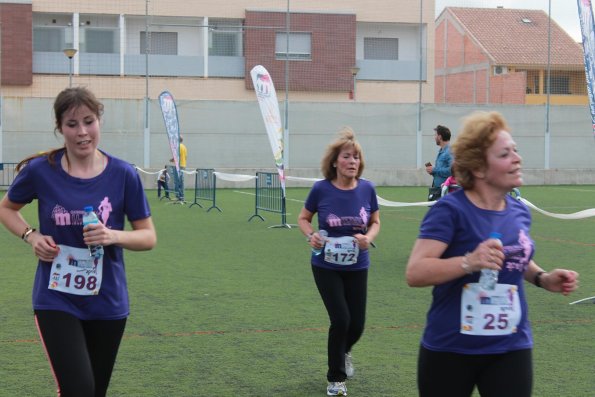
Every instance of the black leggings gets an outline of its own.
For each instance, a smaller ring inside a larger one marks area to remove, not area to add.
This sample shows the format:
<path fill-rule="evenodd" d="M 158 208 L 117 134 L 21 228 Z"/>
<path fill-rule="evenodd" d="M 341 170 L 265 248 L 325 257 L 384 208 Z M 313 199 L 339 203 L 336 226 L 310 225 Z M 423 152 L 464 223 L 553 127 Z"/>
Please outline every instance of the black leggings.
<path fill-rule="evenodd" d="M 116 320 L 81 320 L 65 312 L 48 310 L 35 310 L 35 319 L 42 343 L 47 354 L 54 377 L 58 387 L 58 396 L 63 397 L 79 396 L 84 397 L 105 397 L 120 344 L 125 328 L 126 319 Z"/>
<path fill-rule="evenodd" d="M 436 397 L 440 396 L 459 397 L 470 397 L 476 385 L 481 397 L 531 397 L 533 376 L 532 367 L 532 353 L 530 349 L 514 351 L 502 354 L 470 355 L 445 352 L 430 351 L 422 346 L 419 353 L 418 370 L 418 385 L 420 397 Z"/>
<path fill-rule="evenodd" d="M 336 271 L 312 266 L 313 275 L 318 289 L 328 313 L 330 321 L 328 340 L 328 364 L 327 381 L 332 382 L 346 381 L 345 367 L 345 354 L 350 351 L 363 333 L 364 329 L 367 293 L 367 279 L 368 273 L 367 269 L 358 271 Z"/>

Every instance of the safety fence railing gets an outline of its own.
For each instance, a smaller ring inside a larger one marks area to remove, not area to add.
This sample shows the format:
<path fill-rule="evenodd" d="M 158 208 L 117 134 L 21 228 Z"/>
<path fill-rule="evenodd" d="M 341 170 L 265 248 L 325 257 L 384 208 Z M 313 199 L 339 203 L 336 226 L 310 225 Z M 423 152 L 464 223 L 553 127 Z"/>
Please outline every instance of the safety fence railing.
<path fill-rule="evenodd" d="M 203 205 L 200 204 L 199 200 L 209 201 L 213 204 L 207 209 L 207 213 L 212 209 L 216 209 L 220 212 L 223 212 L 216 204 L 216 176 L 213 168 L 207 169 L 196 169 L 195 177 L 194 202 L 190 206 L 196 205 L 203 209 Z"/>
<path fill-rule="evenodd" d="M 281 214 L 281 224 L 273 227 L 285 227 L 290 228 L 291 226 L 287 224 L 286 203 L 286 199 L 284 195 L 278 173 L 262 172 L 256 172 L 255 193 L 255 212 L 249 219 L 249 221 L 256 217 L 264 221 L 264 217 L 259 214 L 259 210 Z"/>
<path fill-rule="evenodd" d="M 0 163 L 0 187 L 7 187 L 11 185 L 14 179 L 16 173 L 15 170 L 17 163 Z"/>

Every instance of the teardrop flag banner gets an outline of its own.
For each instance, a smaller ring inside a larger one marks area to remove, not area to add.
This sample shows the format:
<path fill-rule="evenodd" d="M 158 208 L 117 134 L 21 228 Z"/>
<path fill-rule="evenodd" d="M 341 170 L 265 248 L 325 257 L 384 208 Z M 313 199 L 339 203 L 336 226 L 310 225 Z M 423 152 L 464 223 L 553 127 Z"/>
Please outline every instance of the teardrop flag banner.
<path fill-rule="evenodd" d="M 581 27 L 584 57 L 585 72 L 586 74 L 587 89 L 589 100 L 592 123 L 593 134 L 595 135 L 595 93 L 593 85 L 595 78 L 595 24 L 591 4 L 591 0 L 577 0 L 579 18 Z"/>
<path fill-rule="evenodd" d="M 250 72 L 254 88 L 262 115 L 277 169 L 282 189 L 283 197 L 285 197 L 284 153 L 283 130 L 280 117 L 279 106 L 276 93 L 273 82 L 269 73 L 262 65 L 257 65 Z"/>
<path fill-rule="evenodd" d="M 168 140 L 175 166 L 178 176 L 180 173 L 180 166 L 179 162 L 180 156 L 180 135 L 177 111 L 174 99 L 170 92 L 164 90 L 159 96 L 159 102 L 165 124 Z"/>

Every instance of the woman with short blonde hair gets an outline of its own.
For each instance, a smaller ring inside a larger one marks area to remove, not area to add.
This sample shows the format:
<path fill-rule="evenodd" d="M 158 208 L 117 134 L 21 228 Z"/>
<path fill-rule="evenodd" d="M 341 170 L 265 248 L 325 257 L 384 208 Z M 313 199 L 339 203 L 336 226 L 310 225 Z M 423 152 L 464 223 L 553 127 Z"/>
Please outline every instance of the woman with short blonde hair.
<path fill-rule="evenodd" d="M 298 224 L 312 250 L 310 261 L 314 279 L 330 319 L 328 338 L 328 346 L 327 395 L 347 395 L 345 380 L 353 376 L 354 372 L 351 350 L 363 333 L 365 320 L 367 292 L 367 279 L 370 262 L 368 250 L 380 229 L 379 209 L 374 184 L 361 178 L 364 166 L 362 149 L 351 129 L 345 127 L 336 139 L 328 145 L 321 161 L 321 171 L 326 179 L 316 182 L 313 186 L 298 217 Z M 312 224 L 313 216 L 318 213 L 318 230 Z"/>
<path fill-rule="evenodd" d="M 418 359 L 418 390 L 421 397 L 457 396 L 469 397 L 476 387 L 481 396 L 505 396 L 530 397 L 532 390 L 532 357 L 533 339 L 529 321 L 524 281 L 551 292 L 558 292 L 566 295 L 578 288 L 578 274 L 572 270 L 558 269 L 546 272 L 533 260 L 535 245 L 530 235 L 531 215 L 526 205 L 508 193 L 522 185 L 522 160 L 507 124 L 501 114 L 494 112 L 475 112 L 465 119 L 463 127 L 452 146 L 456 181 L 463 188 L 441 198 L 425 215 L 407 265 L 406 278 L 411 287 L 433 287 L 432 300 L 421 342 Z M 494 284 L 482 283 L 482 276 L 495 272 L 497 280 Z"/>

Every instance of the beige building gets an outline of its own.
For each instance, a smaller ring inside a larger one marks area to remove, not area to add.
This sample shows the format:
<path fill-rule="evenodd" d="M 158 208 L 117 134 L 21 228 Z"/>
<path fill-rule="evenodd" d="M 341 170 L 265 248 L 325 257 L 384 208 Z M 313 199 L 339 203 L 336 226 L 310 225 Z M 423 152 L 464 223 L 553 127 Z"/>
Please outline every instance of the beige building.
<path fill-rule="evenodd" d="M 234 1 L 126 0 L 89 1 L 85 0 L 0 0 L 1 95 L 7 97 L 53 97 L 68 84 L 89 86 L 100 98 L 155 98 L 165 88 L 175 93 L 176 100 L 254 100 L 249 72 L 254 65 L 261 64 L 269 70 L 279 92 L 288 87 L 293 101 L 346 101 L 414 103 L 419 100 L 420 82 L 423 102 L 433 102 L 433 45 L 434 1 L 344 0 L 317 1 L 301 0 L 238 0 Z"/>

